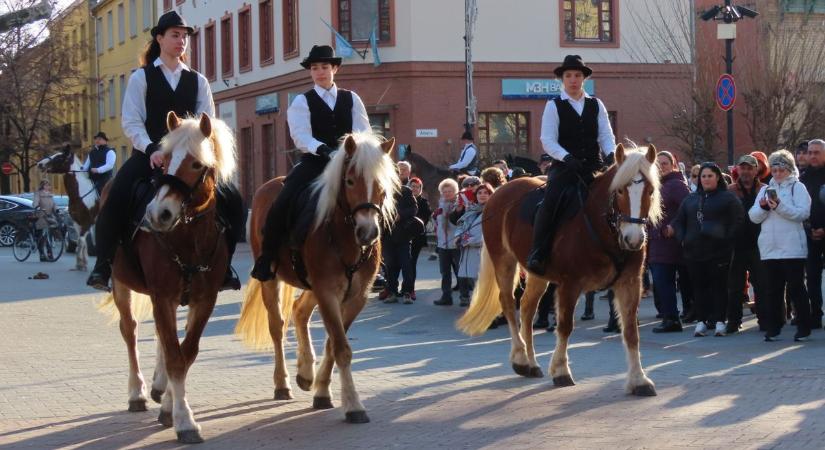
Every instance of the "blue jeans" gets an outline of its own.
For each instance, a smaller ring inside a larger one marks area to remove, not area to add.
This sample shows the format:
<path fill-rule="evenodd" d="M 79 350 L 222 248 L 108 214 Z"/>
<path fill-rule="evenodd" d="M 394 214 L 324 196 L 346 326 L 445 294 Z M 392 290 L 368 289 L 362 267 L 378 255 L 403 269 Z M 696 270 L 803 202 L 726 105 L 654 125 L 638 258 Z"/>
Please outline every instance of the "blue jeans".
<path fill-rule="evenodd" d="M 678 266 L 674 264 L 656 263 L 649 263 L 649 267 L 652 277 L 654 301 L 658 306 L 662 315 L 666 319 L 676 320 L 679 316 L 679 312 L 677 308 L 676 287 L 676 274 Z"/>

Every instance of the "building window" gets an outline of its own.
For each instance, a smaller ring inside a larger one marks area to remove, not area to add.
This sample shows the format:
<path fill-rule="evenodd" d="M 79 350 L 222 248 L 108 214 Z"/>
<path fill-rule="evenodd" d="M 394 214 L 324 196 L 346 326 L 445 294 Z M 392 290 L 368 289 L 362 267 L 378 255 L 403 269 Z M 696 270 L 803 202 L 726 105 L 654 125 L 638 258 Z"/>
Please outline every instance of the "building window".
<path fill-rule="evenodd" d="M 103 40 L 103 17 L 98 17 L 96 21 L 97 26 L 96 27 L 96 45 L 98 54 L 102 54 L 104 49 Z"/>
<path fill-rule="evenodd" d="M 245 72 L 252 69 L 251 29 L 251 6 L 247 5 L 238 12 L 238 38 L 239 68 L 239 72 Z"/>
<path fill-rule="evenodd" d="M 123 101 L 125 96 L 126 86 L 126 78 L 123 74 L 119 76 L 120 99 L 121 111 L 122 109 Z"/>
<path fill-rule="evenodd" d="M 273 123 L 267 123 L 262 125 L 261 130 L 261 138 L 262 162 L 261 167 L 264 167 L 263 180 L 261 181 L 265 182 L 275 177 L 277 168 L 275 146 L 275 128 Z"/>
<path fill-rule="evenodd" d="M 190 65 L 193 70 L 198 71 L 200 70 L 200 31 L 196 29 L 190 37 Z"/>
<path fill-rule="evenodd" d="M 136 37 L 137 33 L 137 8 L 136 4 L 137 0 L 129 0 L 129 25 L 130 37 Z"/>
<path fill-rule="evenodd" d="M 114 47 L 114 28 L 113 15 L 112 11 L 107 11 L 107 28 L 108 48 L 111 49 Z"/>
<path fill-rule="evenodd" d="M 480 151 L 480 155 L 491 160 L 502 158 L 508 154 L 520 154 L 525 155 L 529 154 L 529 113 L 479 113 L 477 126 L 478 130 L 478 147 Z"/>
<path fill-rule="evenodd" d="M 337 0 L 338 30 L 345 38 L 352 42 L 363 42 L 368 41 L 373 30 L 376 17 L 378 22 L 378 42 L 391 42 L 391 0 Z"/>
<path fill-rule="evenodd" d="M 563 7 L 564 41 L 572 43 L 614 43 L 614 13 L 613 6 L 614 0 L 563 0 Z"/>
<path fill-rule="evenodd" d="M 215 34 L 215 25 L 214 22 L 206 25 L 205 30 L 204 50 L 205 66 L 205 74 L 206 78 L 213 81 L 216 79 Z"/>
<path fill-rule="evenodd" d="M 125 13 L 123 4 L 119 4 L 117 7 L 118 34 L 118 42 L 121 44 L 125 42 Z"/>
<path fill-rule="evenodd" d="M 259 5 L 259 24 L 260 46 L 260 63 L 263 65 L 273 62 L 274 45 L 273 38 L 273 17 L 272 0 L 262 0 Z"/>
<path fill-rule="evenodd" d="M 781 0 L 783 11 L 789 13 L 825 13 L 825 2 L 818 0 Z"/>
<path fill-rule="evenodd" d="M 298 0 L 283 0 L 283 23 L 284 45 L 284 59 L 286 59 L 298 56 L 299 50 L 298 25 Z"/>
<path fill-rule="evenodd" d="M 381 136 L 388 137 L 392 136 L 390 129 L 390 116 L 387 112 L 383 114 L 369 114 L 369 120 L 372 131 L 381 135 Z"/>
<path fill-rule="evenodd" d="M 154 21 L 153 16 L 153 7 L 154 0 L 143 0 L 143 25 L 144 31 L 152 27 Z"/>
<path fill-rule="evenodd" d="M 116 115 L 116 106 L 115 85 L 114 78 L 110 78 L 108 82 L 109 108 L 109 117 L 113 119 Z"/>
<path fill-rule="evenodd" d="M 254 174 L 253 139 L 253 134 L 251 126 L 240 129 L 240 143 L 241 153 L 240 157 L 242 170 L 241 174 L 244 199 L 248 202 L 251 200 L 255 190 Z"/>
<path fill-rule="evenodd" d="M 172 0 L 163 0 L 163 6 L 164 12 L 169 11 L 172 7 Z"/>
<path fill-rule="evenodd" d="M 230 15 L 221 19 L 221 72 L 223 78 L 231 77 L 233 73 L 232 31 L 232 19 Z"/>

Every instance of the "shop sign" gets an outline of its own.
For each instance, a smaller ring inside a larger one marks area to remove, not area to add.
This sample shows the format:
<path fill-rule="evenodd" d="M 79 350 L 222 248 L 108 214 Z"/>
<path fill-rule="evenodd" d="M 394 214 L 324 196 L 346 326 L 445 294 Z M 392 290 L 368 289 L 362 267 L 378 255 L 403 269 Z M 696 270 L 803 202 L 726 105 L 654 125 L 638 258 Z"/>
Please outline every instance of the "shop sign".
<path fill-rule="evenodd" d="M 555 79 L 502 79 L 502 97 L 506 99 L 550 99 L 558 97 L 560 95 L 562 88 L 561 80 Z M 595 95 L 595 85 L 592 79 L 585 80 L 584 89 L 590 95 Z"/>
<path fill-rule="evenodd" d="M 277 92 L 267 94 L 256 97 L 255 102 L 255 113 L 258 115 L 262 115 L 280 111 L 279 110 L 279 98 Z"/>
<path fill-rule="evenodd" d="M 416 129 L 416 137 L 419 138 L 437 138 L 438 136 L 438 130 L 436 129 Z"/>

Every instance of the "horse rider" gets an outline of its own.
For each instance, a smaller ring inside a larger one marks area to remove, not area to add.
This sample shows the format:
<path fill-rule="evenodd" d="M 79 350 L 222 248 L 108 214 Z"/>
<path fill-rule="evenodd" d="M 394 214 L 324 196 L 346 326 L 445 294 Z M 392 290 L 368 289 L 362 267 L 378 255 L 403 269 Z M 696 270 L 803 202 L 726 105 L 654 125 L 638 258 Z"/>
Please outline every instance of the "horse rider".
<path fill-rule="evenodd" d="M 479 172 L 477 164 L 477 151 L 471 131 L 465 131 L 461 137 L 461 142 L 463 147 L 459 158 L 457 162 L 449 166 L 449 169 L 455 173 L 461 173 L 469 175 L 477 176 Z"/>
<path fill-rule="evenodd" d="M 353 132 L 370 132 L 371 128 L 365 106 L 359 96 L 353 91 L 338 88 L 333 80 L 341 65 L 341 58 L 336 56 L 333 48 L 327 45 L 315 45 L 300 65 L 309 71 L 314 86 L 306 92 L 295 97 L 287 112 L 287 118 L 291 136 L 297 148 L 303 152 L 300 162 L 292 168 L 285 180 L 284 186 L 268 212 L 263 231 L 262 252 L 255 263 L 251 276 L 261 281 L 266 281 L 275 277 L 271 266 L 281 245 L 288 234 L 286 218 L 293 200 L 321 174 L 329 161 L 331 153 L 336 150 L 342 137 Z"/>
<path fill-rule="evenodd" d="M 159 142 L 168 132 L 166 118 L 169 111 L 174 111 L 179 117 L 204 114 L 214 117 L 215 111 L 210 85 L 204 76 L 188 67 L 184 62 L 188 37 L 195 31 L 174 10 L 162 15 L 151 31 L 152 38 L 140 59 L 142 67 L 130 76 L 122 105 L 122 129 L 133 145 L 132 154 L 115 176 L 106 201 L 96 220 L 95 235 L 98 254 L 95 266 L 87 281 L 87 285 L 102 290 L 109 290 L 112 263 L 118 243 L 132 214 L 129 208 L 133 187 L 137 181 L 148 178 L 161 169 L 164 162 L 164 155 L 160 151 Z M 240 289 L 240 282 L 231 267 L 231 260 L 237 242 L 245 231 L 246 212 L 240 194 L 235 186 L 230 184 L 219 184 L 216 188 L 218 218 L 227 226 L 226 237 L 230 261 L 221 289 Z"/>
<path fill-rule="evenodd" d="M 567 55 L 562 64 L 554 70 L 555 75 L 562 80 L 563 89 L 559 97 L 548 101 L 543 112 L 541 138 L 544 151 L 554 160 L 549 171 L 545 197 L 535 217 L 532 249 L 527 260 L 527 269 L 540 275 L 544 273 L 553 241 L 554 234 L 569 202 L 564 194 L 570 188 L 575 189 L 580 180 L 589 186 L 595 174 L 614 161 L 615 140 L 606 109 L 602 101 L 584 92 L 584 82 L 593 72 L 583 63 L 579 55 Z"/>
<path fill-rule="evenodd" d="M 98 194 L 100 196 L 106 183 L 111 179 L 117 158 L 115 150 L 108 146 L 108 140 L 107 135 L 101 131 L 94 136 L 94 143 L 81 170 L 88 173 L 90 178 L 93 183 Z"/>

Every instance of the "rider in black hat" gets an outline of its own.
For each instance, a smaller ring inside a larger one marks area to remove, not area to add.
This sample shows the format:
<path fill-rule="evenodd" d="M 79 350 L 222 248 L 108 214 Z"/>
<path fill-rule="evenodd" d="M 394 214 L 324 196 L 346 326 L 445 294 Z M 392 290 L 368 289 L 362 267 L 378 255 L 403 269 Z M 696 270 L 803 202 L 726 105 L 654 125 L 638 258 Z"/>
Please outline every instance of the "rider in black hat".
<path fill-rule="evenodd" d="M 133 145 L 132 156 L 124 163 L 113 180 L 108 196 L 96 220 L 95 235 L 98 255 L 95 267 L 87 281 L 88 286 L 108 291 L 112 262 L 118 243 L 128 223 L 130 214 L 129 207 L 133 187 L 138 180 L 149 178 L 155 169 L 160 169 L 165 161 L 162 152 L 158 152 L 160 140 L 168 133 L 166 118 L 169 111 L 174 111 L 178 116 L 183 117 L 205 113 L 214 117 L 215 110 L 209 83 L 203 75 L 191 69 L 184 63 L 184 59 L 188 38 L 194 31 L 174 10 L 160 16 L 156 26 L 151 29 L 152 38 L 140 59 L 142 69 L 132 72 L 124 96 L 122 110 L 122 129 Z M 228 226 L 226 233 L 230 262 L 237 242 L 245 231 L 246 214 L 240 194 L 234 185 L 220 183 L 216 188 L 218 214 Z M 240 281 L 229 266 L 221 289 L 240 289 Z"/>
<path fill-rule="evenodd" d="M 304 152 L 299 163 L 288 174 L 284 186 L 268 212 L 263 232 L 262 253 L 256 261 L 251 276 L 261 281 L 266 281 L 275 276 L 271 266 L 287 232 L 286 221 L 290 205 L 295 197 L 322 173 L 330 158 L 330 154 L 338 148 L 340 138 L 351 132 L 369 132 L 371 128 L 364 103 L 355 92 L 338 88 L 333 79 L 341 64 L 341 58 L 336 56 L 332 47 L 325 45 L 312 47 L 308 56 L 301 62 L 301 66 L 309 70 L 314 84 L 313 88 L 295 97 L 287 112 L 290 134 L 297 148 Z"/>
<path fill-rule="evenodd" d="M 99 197 L 102 192 L 103 188 L 112 176 L 112 172 L 115 166 L 117 157 L 115 150 L 108 146 L 108 139 L 105 133 L 101 131 L 94 136 L 94 145 L 90 151 L 83 165 L 81 170 L 89 173 L 89 178 L 92 180 Z"/>
<path fill-rule="evenodd" d="M 584 64 L 579 55 L 567 55 L 562 65 L 554 70 L 555 75 L 562 79 L 563 89 L 559 97 L 548 101 L 543 114 L 541 138 L 544 151 L 556 161 L 551 165 L 545 197 L 535 218 L 533 244 L 527 263 L 527 269 L 538 274 L 543 274 L 547 265 L 555 230 L 566 206 L 562 200 L 568 187 L 574 188 L 580 180 L 588 185 L 593 180 L 594 174 L 613 162 L 613 153 L 615 149 L 615 141 L 605 105 L 598 99 L 590 96 L 584 91 L 585 80 L 592 74 L 592 70 Z"/>
<path fill-rule="evenodd" d="M 477 163 L 477 149 L 474 143 L 473 134 L 469 131 L 464 131 L 461 137 L 461 142 L 463 146 L 459 159 L 457 162 L 449 166 L 449 169 L 455 172 L 462 173 L 475 176 L 479 174 Z"/>

